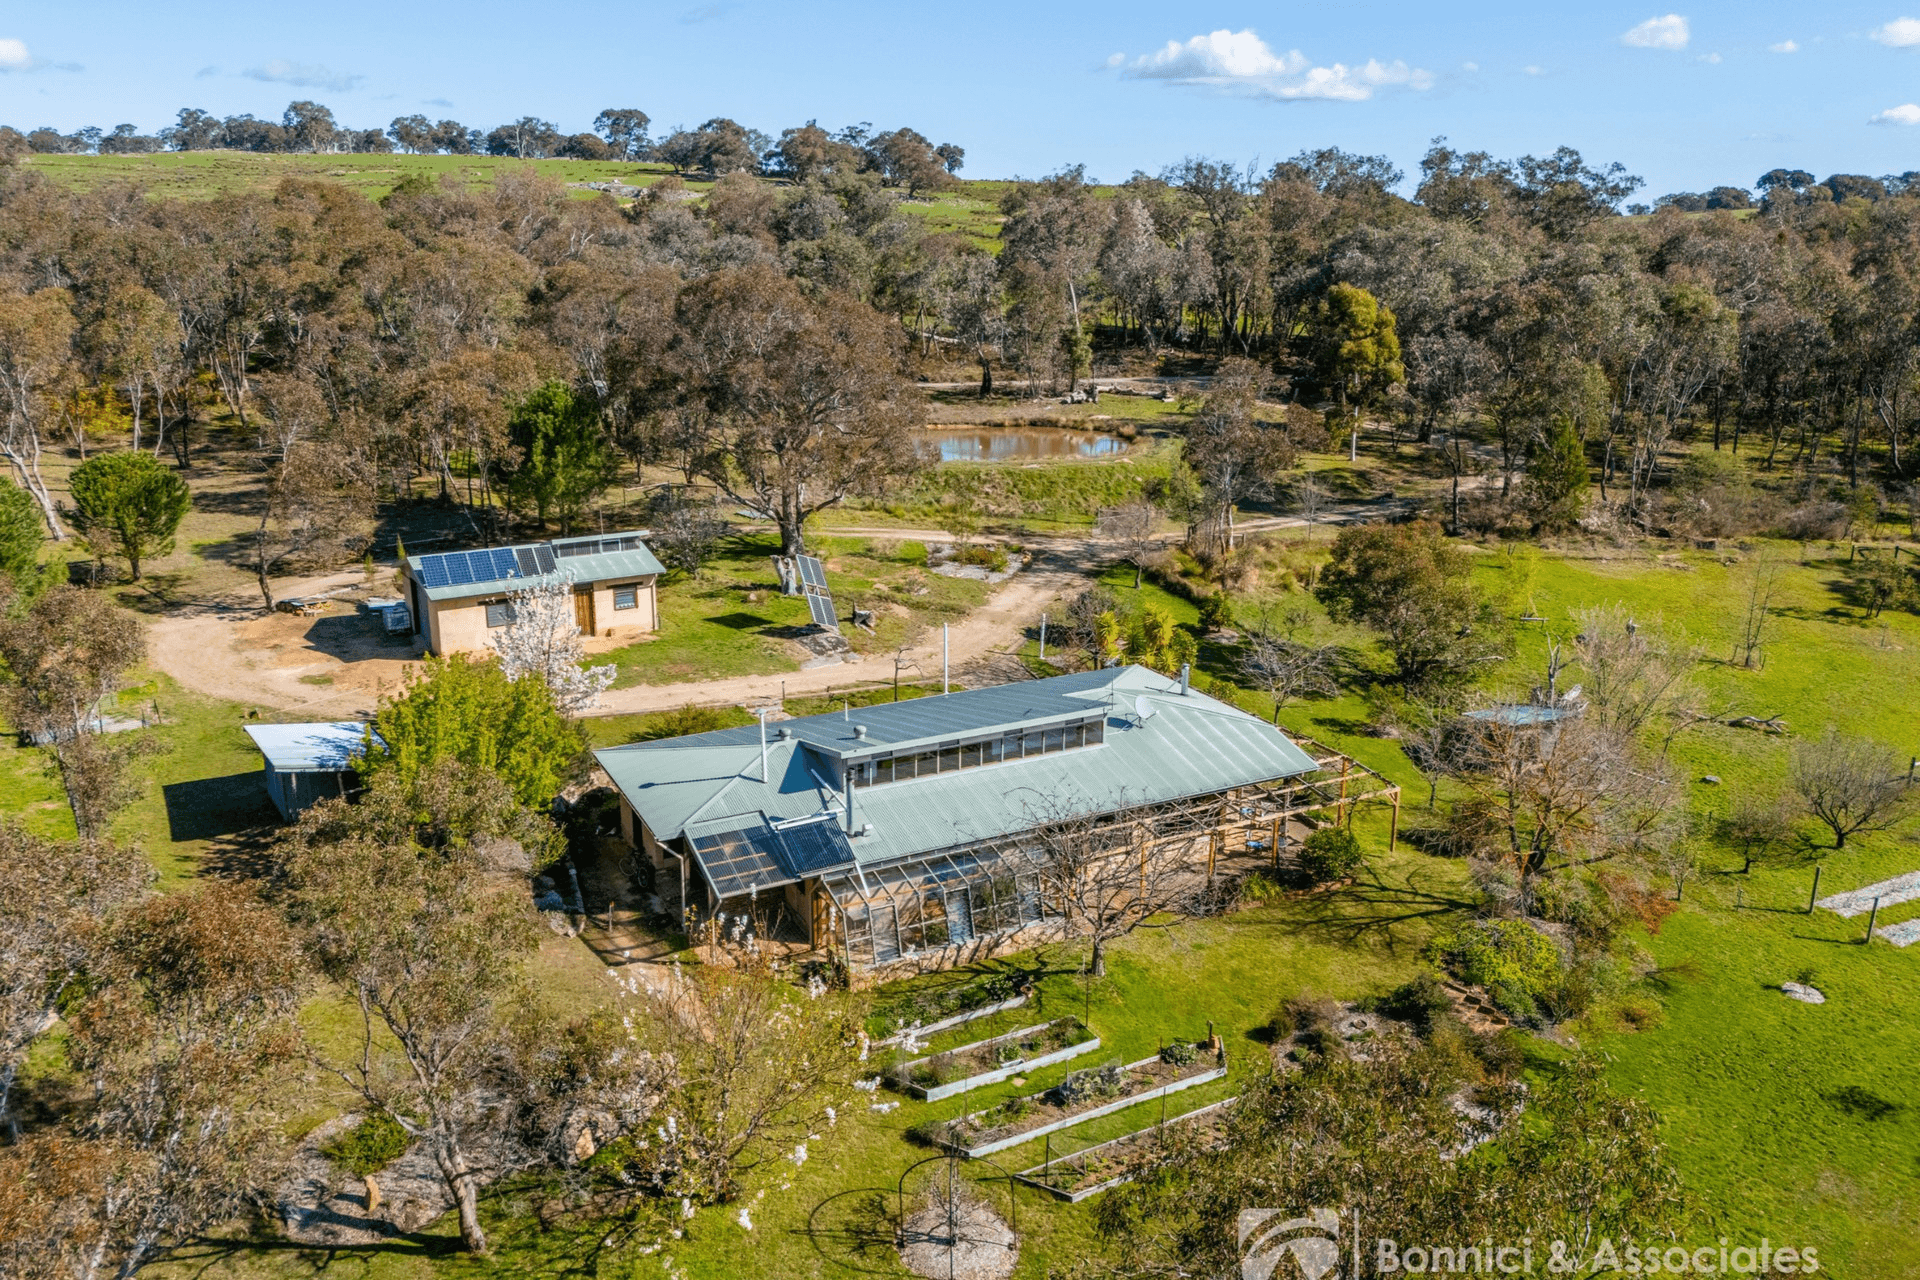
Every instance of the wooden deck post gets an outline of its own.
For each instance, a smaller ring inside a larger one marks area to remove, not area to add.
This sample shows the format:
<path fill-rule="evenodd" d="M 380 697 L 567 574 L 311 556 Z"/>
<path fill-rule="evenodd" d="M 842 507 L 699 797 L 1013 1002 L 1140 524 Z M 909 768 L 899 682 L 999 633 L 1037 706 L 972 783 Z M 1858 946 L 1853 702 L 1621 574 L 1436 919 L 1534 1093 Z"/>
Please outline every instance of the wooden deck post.
<path fill-rule="evenodd" d="M 1208 867 L 1207 874 L 1210 882 L 1214 875 L 1216 854 L 1221 838 L 1221 833 L 1217 830 L 1210 834 L 1208 853 Z"/>
<path fill-rule="evenodd" d="M 1390 827 L 1390 838 L 1389 849 L 1390 853 L 1395 851 L 1397 847 L 1397 832 L 1400 814 L 1400 791 L 1396 789 L 1393 796 L 1393 803 Z"/>
<path fill-rule="evenodd" d="M 1279 865 L 1281 832 L 1283 819 L 1277 816 L 1272 822 L 1271 850 L 1273 862 L 1276 869 Z"/>

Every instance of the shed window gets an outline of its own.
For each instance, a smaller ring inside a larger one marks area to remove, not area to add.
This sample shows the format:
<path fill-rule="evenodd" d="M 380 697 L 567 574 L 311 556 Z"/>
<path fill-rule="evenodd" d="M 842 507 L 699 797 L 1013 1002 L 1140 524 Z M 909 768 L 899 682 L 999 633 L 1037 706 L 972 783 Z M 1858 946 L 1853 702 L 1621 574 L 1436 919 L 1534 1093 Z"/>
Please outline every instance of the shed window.
<path fill-rule="evenodd" d="M 486 623 L 489 628 L 500 628 L 509 625 L 514 619 L 514 607 L 511 601 L 500 601 L 485 604 Z"/>
<path fill-rule="evenodd" d="M 623 586 L 616 586 L 613 590 L 613 606 L 615 610 L 624 610 L 636 608 L 638 603 L 637 592 L 637 585 L 631 584 Z"/>

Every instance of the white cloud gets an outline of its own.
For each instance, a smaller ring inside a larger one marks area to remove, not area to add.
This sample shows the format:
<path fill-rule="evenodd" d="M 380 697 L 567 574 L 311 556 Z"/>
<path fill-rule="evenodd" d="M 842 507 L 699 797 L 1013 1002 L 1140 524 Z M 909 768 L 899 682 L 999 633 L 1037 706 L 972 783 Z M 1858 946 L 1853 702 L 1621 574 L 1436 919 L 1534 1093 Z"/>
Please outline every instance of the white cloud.
<path fill-rule="evenodd" d="M 1871 117 L 1869 122 L 1875 124 L 1909 126 L 1920 125 L 1920 105 L 1910 103 L 1896 106 L 1880 112 Z"/>
<path fill-rule="evenodd" d="M 1800 47 L 1796 41 L 1789 39 L 1768 46 L 1769 51 L 1778 54 L 1790 54 L 1798 52 Z"/>
<path fill-rule="evenodd" d="M 24 42 L 15 38 L 0 38 L 0 70 L 12 71 L 29 69 L 33 64 L 33 60 Z"/>
<path fill-rule="evenodd" d="M 241 73 L 246 77 L 265 82 L 286 84 L 297 87 L 347 91 L 352 90 L 365 80 L 364 76 L 336 72 L 322 65 L 293 63 L 277 58 L 260 67 L 249 69 Z"/>
<path fill-rule="evenodd" d="M 1478 62 L 1469 61 L 1462 64 L 1462 70 L 1471 73 L 1477 73 L 1480 69 Z"/>
<path fill-rule="evenodd" d="M 1538 65 L 1530 65 L 1523 67 L 1524 74 L 1535 77 L 1543 76 L 1547 73 L 1544 68 Z"/>
<path fill-rule="evenodd" d="M 1698 56 L 1697 60 L 1704 63 L 1713 64 L 1717 64 L 1721 62 L 1722 58 L 1720 54 L 1716 52 L 1710 53 Z"/>
<path fill-rule="evenodd" d="M 1869 33 L 1873 40 L 1891 47 L 1908 47 L 1920 44 L 1920 19 L 1908 17 L 1900 17 Z"/>
<path fill-rule="evenodd" d="M 1691 39 L 1688 19 L 1675 13 L 1648 19 L 1629 30 L 1621 36 L 1622 43 L 1634 47 L 1678 50 L 1686 47 Z"/>
<path fill-rule="evenodd" d="M 1357 101 L 1369 99 L 1378 88 L 1392 85 L 1424 90 L 1433 84 L 1433 75 L 1399 60 L 1386 64 L 1374 59 L 1355 66 L 1338 63 L 1316 67 L 1297 49 L 1278 54 L 1251 29 L 1235 32 L 1222 29 L 1181 42 L 1170 41 L 1158 51 L 1127 62 L 1122 73 L 1130 78 L 1162 80 L 1172 84 L 1206 86 L 1278 100 L 1314 99 Z"/>

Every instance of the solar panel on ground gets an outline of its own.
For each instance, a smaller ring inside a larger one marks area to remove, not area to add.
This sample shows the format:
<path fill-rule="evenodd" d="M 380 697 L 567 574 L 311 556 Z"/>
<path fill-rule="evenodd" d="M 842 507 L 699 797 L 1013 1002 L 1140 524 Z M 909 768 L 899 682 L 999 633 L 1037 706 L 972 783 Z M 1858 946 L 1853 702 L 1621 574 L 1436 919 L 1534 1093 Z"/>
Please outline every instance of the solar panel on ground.
<path fill-rule="evenodd" d="M 764 890 L 790 883 L 796 878 L 784 869 L 776 855 L 778 836 L 764 825 L 748 829 L 716 833 L 694 837 L 692 843 L 695 855 L 717 896 L 723 899 L 746 894 L 756 888 Z"/>
<path fill-rule="evenodd" d="M 784 864 L 793 876 L 802 877 L 854 862 L 853 853 L 837 819 L 828 818 L 780 828 L 777 833 L 785 850 Z"/>
<path fill-rule="evenodd" d="M 809 586 L 825 588 L 827 583 L 821 561 L 814 557 L 803 555 L 796 557 L 797 563 L 803 582 Z"/>
<path fill-rule="evenodd" d="M 838 627 L 838 620 L 831 598 L 809 592 L 806 597 L 812 619 L 815 624 L 831 629 Z"/>

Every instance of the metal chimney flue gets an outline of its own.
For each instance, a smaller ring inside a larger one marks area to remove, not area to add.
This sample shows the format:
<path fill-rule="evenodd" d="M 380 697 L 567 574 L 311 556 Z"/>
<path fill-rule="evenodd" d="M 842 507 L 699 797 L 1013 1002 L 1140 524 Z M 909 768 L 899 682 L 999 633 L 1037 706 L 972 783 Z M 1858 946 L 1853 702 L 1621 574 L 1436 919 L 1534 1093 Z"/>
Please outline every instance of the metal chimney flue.
<path fill-rule="evenodd" d="M 1183 664 L 1180 673 L 1180 695 L 1185 697 L 1188 693 L 1190 686 L 1190 664 Z"/>

